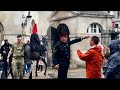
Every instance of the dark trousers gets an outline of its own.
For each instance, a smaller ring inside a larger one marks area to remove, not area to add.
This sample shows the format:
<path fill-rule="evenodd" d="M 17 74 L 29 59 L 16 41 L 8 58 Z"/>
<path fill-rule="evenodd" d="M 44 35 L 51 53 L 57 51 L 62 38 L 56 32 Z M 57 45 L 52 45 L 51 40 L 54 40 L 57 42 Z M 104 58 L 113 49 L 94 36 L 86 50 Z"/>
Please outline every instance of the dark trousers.
<path fill-rule="evenodd" d="M 39 65 L 38 70 L 39 72 L 39 70 L 42 71 L 43 71 L 43 66 L 41 65 Z M 40 70 L 40 69 L 41 69 L 42 70 Z"/>
<path fill-rule="evenodd" d="M 27 66 L 27 62 L 24 63 L 23 75 L 24 75 L 26 71 L 27 74 L 28 71 Z"/>
<path fill-rule="evenodd" d="M 59 65 L 58 74 L 58 79 L 66 79 L 67 77 L 67 76 L 69 65 L 67 66 L 63 65 Z"/>
<path fill-rule="evenodd" d="M 13 74 L 12 65 L 12 61 L 10 61 L 9 64 L 9 75 L 10 73 L 13 80 Z"/>
<path fill-rule="evenodd" d="M 29 73 L 31 73 L 31 68 L 32 64 L 27 64 L 28 72 Z"/>
<path fill-rule="evenodd" d="M 7 69 L 8 65 L 7 62 L 7 58 L 3 58 L 4 65 L 3 66 L 3 71 L 1 75 L 2 80 L 3 79 L 7 79 L 8 73 L 7 71 L 8 67 Z"/>
<path fill-rule="evenodd" d="M 36 65 L 35 76 L 38 76 L 37 71 L 38 71 L 39 61 L 38 59 L 36 62 Z"/>

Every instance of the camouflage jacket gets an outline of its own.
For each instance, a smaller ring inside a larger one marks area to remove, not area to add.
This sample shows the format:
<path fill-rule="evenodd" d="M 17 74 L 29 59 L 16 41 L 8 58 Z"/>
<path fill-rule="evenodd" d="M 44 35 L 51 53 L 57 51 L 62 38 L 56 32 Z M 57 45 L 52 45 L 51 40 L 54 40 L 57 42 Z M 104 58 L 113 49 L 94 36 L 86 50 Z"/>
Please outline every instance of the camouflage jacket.
<path fill-rule="evenodd" d="M 16 43 L 13 45 L 13 58 L 24 58 L 24 49 L 25 45 L 22 41 L 20 44 Z"/>

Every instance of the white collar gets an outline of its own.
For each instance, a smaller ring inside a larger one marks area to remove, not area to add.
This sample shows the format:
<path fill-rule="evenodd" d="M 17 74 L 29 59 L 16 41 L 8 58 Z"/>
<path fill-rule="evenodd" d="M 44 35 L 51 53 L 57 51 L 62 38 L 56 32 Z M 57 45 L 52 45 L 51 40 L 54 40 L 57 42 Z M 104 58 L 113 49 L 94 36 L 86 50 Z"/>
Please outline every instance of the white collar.
<path fill-rule="evenodd" d="M 96 45 L 95 45 L 90 48 L 92 48 L 96 47 Z"/>

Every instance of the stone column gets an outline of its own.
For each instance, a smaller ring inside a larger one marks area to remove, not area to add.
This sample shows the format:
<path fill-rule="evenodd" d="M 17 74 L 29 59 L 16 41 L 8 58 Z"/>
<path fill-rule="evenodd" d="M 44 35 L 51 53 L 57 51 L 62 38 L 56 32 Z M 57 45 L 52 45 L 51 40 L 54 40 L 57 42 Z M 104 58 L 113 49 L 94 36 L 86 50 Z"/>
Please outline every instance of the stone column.
<path fill-rule="evenodd" d="M 32 16 L 30 15 L 30 11 L 26 17 L 27 19 L 27 26 L 24 32 L 24 38 L 25 36 L 24 42 L 27 42 L 25 40 L 29 38 L 30 38 L 31 31 L 30 33 L 31 25 L 31 20 Z"/>

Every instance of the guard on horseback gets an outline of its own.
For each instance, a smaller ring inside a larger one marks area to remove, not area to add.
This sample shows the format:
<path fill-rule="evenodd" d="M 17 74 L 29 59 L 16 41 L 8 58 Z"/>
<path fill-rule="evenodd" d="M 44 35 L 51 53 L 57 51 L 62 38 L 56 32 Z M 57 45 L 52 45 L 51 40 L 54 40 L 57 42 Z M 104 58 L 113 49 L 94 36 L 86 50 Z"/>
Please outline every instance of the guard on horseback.
<path fill-rule="evenodd" d="M 31 55 L 31 60 L 36 60 L 36 67 L 35 76 L 39 76 L 38 75 L 37 73 L 38 69 L 39 64 L 38 66 L 39 60 L 42 60 L 44 62 L 45 66 L 46 66 L 44 75 L 46 75 L 47 65 L 47 64 L 45 60 L 42 56 L 42 55 L 45 50 L 43 46 L 43 45 L 40 44 L 40 40 L 38 35 L 37 32 L 37 26 L 35 23 L 34 25 L 30 39 Z"/>

